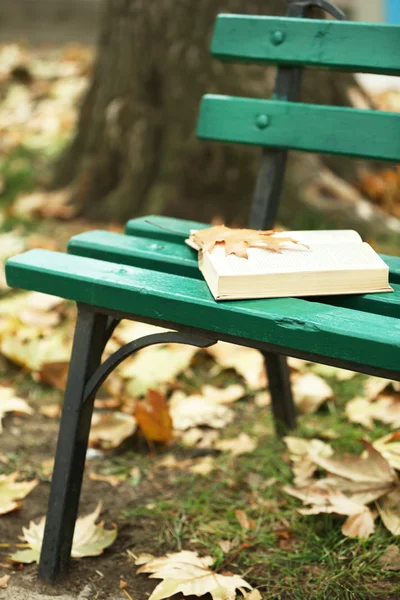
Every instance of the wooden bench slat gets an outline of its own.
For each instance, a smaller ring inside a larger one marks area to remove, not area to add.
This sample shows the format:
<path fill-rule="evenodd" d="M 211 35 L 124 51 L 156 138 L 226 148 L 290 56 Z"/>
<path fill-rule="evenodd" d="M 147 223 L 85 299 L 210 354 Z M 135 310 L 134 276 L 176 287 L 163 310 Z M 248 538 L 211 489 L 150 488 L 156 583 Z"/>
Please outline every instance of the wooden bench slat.
<path fill-rule="evenodd" d="M 398 114 L 380 111 L 359 110 L 350 108 L 314 105 L 274 100 L 266 100 L 214 95 L 206 95 L 202 98 L 197 129 L 197 134 L 199 138 L 217 141 L 240 143 L 270 147 L 355 156 L 373 159 L 400 161 L 400 118 Z"/>
<path fill-rule="evenodd" d="M 153 238 L 145 238 L 128 236 L 111 232 L 98 230 L 83 233 L 73 237 L 68 244 L 68 252 L 72 254 L 92 258 L 170 273 L 202 280 L 203 276 L 199 270 L 196 253 L 184 243 L 182 238 L 180 243 L 157 240 Z M 317 301 L 358 310 L 400 318 L 400 286 L 394 286 L 395 293 L 335 296 L 321 298 L 316 296 Z M 308 298 L 309 302 L 315 299 Z"/>
<path fill-rule="evenodd" d="M 192 229 L 202 229 L 211 226 L 207 223 L 188 221 L 170 217 L 153 215 L 135 218 L 128 221 L 126 225 L 126 234 L 141 237 L 145 237 L 181 243 L 186 239 L 188 232 Z M 395 284 L 400 284 L 400 257 L 380 254 L 381 258 L 388 264 L 390 271 L 390 281 Z"/>
<path fill-rule="evenodd" d="M 400 362 L 400 320 L 388 317 L 292 298 L 240 301 L 216 303 L 209 291 L 205 282 L 191 278 L 174 275 L 72 255 L 35 249 L 9 260 L 6 264 L 7 282 L 10 286 L 58 295 L 68 299 L 112 310 L 122 311 L 134 315 L 156 319 L 256 341 L 273 343 L 279 346 L 345 360 L 380 368 L 398 371 Z"/>
<path fill-rule="evenodd" d="M 214 56 L 225 61 L 243 61 L 270 64 L 324 67 L 362 72 L 400 74 L 400 28 L 394 25 L 335 21 L 329 20 L 305 19 L 227 14 L 220 14 L 217 19 L 210 50 Z"/>
<path fill-rule="evenodd" d="M 191 230 L 196 230 L 210 227 L 210 224 L 158 215 L 149 215 L 147 216 L 139 217 L 129 220 L 126 225 L 125 232 L 129 235 L 133 235 L 142 237 L 146 237 L 169 241 L 182 242 L 187 238 Z"/>

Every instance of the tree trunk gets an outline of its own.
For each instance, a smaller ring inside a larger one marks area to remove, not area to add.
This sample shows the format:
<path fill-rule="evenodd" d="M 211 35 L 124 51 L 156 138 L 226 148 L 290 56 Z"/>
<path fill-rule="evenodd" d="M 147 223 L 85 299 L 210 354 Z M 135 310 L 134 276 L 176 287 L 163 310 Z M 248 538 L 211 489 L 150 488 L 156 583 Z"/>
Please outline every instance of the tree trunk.
<path fill-rule="evenodd" d="M 107 0 L 99 46 L 98 57 L 90 87 L 82 105 L 76 137 L 56 168 L 55 185 L 62 186 L 73 182 L 74 194 L 72 200 L 84 216 L 106 219 L 123 220 L 146 213 L 155 213 L 207 221 L 220 214 L 229 222 L 242 222 L 246 219 L 254 185 L 259 148 L 200 142 L 195 137 L 196 117 L 201 96 L 207 92 L 264 98 L 272 94 L 275 76 L 275 69 L 258 66 L 223 64 L 212 58 L 209 51 L 210 41 L 216 16 L 219 12 L 278 15 L 285 12 L 286 0 Z M 302 88 L 302 100 L 322 104 L 349 105 L 348 89 L 357 85 L 352 75 L 313 70 L 305 73 Z M 298 198 L 297 180 L 293 175 L 294 169 L 310 168 L 306 155 L 295 154 L 295 159 L 290 161 L 282 209 L 289 222 L 293 204 Z M 354 179 L 357 162 L 331 158 L 329 163 L 339 175 Z M 319 160 L 312 163 L 312 173 L 318 173 Z"/>

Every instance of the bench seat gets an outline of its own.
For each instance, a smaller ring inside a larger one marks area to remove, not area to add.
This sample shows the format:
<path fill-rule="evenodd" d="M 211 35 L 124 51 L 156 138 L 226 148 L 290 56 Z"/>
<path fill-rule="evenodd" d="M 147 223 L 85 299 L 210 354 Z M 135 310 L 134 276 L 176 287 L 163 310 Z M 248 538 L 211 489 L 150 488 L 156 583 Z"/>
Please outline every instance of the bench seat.
<path fill-rule="evenodd" d="M 400 318 L 341 306 L 333 306 L 323 302 L 292 298 L 215 302 L 205 282 L 200 279 L 132 266 L 122 262 L 111 262 L 88 257 L 36 249 L 8 260 L 6 266 L 7 281 L 10 286 L 57 295 L 74 301 L 146 321 L 185 327 L 201 332 L 215 339 L 223 339 L 245 345 L 276 350 L 282 353 L 332 364 L 347 362 L 347 368 L 369 372 L 375 368 L 386 370 L 386 376 L 400 380 Z M 372 303 L 371 294 L 366 297 Z"/>
<path fill-rule="evenodd" d="M 190 229 L 207 227 L 206 225 L 187 221 L 162 217 L 149 217 L 133 220 L 128 223 L 127 231 L 131 235 L 125 235 L 107 231 L 98 230 L 86 232 L 72 237 L 68 245 L 68 252 L 72 254 L 170 273 L 202 280 L 202 275 L 198 268 L 197 253 L 185 244 L 184 240 Z M 390 274 L 391 283 L 395 293 L 335 296 L 312 298 L 307 299 L 311 302 L 316 301 L 383 315 L 395 317 L 400 317 L 400 259 L 381 255 L 391 269 Z M 159 224 L 165 226 L 164 231 L 149 223 Z M 398 271 L 393 267 L 397 263 Z M 158 236 L 162 231 L 162 238 Z M 170 232 L 166 231 L 168 225 Z"/>

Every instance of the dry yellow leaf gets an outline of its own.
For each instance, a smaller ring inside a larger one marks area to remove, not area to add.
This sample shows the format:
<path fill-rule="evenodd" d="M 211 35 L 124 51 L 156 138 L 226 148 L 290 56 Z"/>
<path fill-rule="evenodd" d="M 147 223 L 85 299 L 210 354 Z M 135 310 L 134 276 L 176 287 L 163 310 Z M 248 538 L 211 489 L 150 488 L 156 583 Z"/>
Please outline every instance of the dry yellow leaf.
<path fill-rule="evenodd" d="M 16 396 L 14 389 L 9 387 L 0 386 L 0 434 L 2 430 L 2 420 L 5 414 L 11 412 L 19 414 L 33 415 L 33 410 L 26 401 Z"/>
<path fill-rule="evenodd" d="M 121 484 L 121 480 L 115 475 L 107 475 L 97 474 L 93 472 L 88 472 L 88 476 L 90 480 L 95 481 L 107 483 L 113 487 L 117 487 Z"/>
<path fill-rule="evenodd" d="M 226 369 L 232 368 L 243 377 L 248 387 L 251 389 L 257 390 L 266 387 L 267 382 L 264 359 L 261 353 L 257 350 L 224 342 L 219 342 L 206 350 L 216 361 L 220 366 Z"/>
<path fill-rule="evenodd" d="M 242 578 L 236 575 L 225 575 L 214 572 L 210 568 L 214 561 L 210 556 L 199 557 L 197 553 L 188 551 L 182 551 L 159 558 L 149 555 L 141 555 L 135 558 L 135 564 L 140 566 L 136 573 L 151 573 L 150 577 L 162 580 L 150 596 L 149 600 L 159 600 L 168 599 L 179 593 L 185 596 L 202 596 L 210 593 L 213 600 L 236 600 L 236 590 L 240 590 L 244 596 L 247 590 L 252 590 L 251 586 Z"/>
<path fill-rule="evenodd" d="M 222 428 L 234 419 L 234 412 L 229 408 L 199 394 L 187 396 L 184 392 L 177 390 L 171 397 L 169 405 L 174 429 L 183 431 L 184 430 L 201 425 L 207 425 L 214 428 Z"/>
<path fill-rule="evenodd" d="M 0 515 L 6 514 L 19 508 L 21 503 L 19 501 L 26 497 L 37 485 L 38 481 L 37 479 L 30 481 L 24 481 L 16 482 L 20 475 L 16 472 L 8 475 L 0 475 Z"/>
<path fill-rule="evenodd" d="M 378 500 L 377 507 L 381 518 L 385 526 L 392 534 L 397 536 L 400 535 L 400 489 L 398 488 Z"/>
<path fill-rule="evenodd" d="M 215 448 L 222 451 L 229 451 L 233 456 L 237 456 L 245 453 L 249 453 L 254 451 L 257 445 L 256 442 L 245 433 L 242 432 L 240 435 L 235 438 L 228 439 L 217 441 L 215 445 Z"/>
<path fill-rule="evenodd" d="M 276 231 L 270 230 L 265 231 L 249 229 L 233 229 L 220 224 L 212 227 L 191 232 L 187 243 L 191 246 L 198 250 L 207 251 L 211 251 L 215 245 L 219 245 L 224 244 L 226 255 L 233 254 L 243 258 L 248 258 L 247 250 L 250 248 L 260 248 L 271 251 L 277 252 L 281 252 L 281 245 L 288 242 L 296 244 L 305 245 L 289 237 L 274 237 Z"/>
<path fill-rule="evenodd" d="M 93 414 L 91 428 L 89 438 L 89 447 L 95 447 L 116 448 L 121 444 L 123 440 L 131 436 L 135 432 L 137 425 L 136 421 L 133 416 L 115 411 L 111 412 L 99 412 L 95 411 Z"/>
<path fill-rule="evenodd" d="M 293 393 L 295 402 L 302 413 L 310 413 L 314 412 L 327 400 L 333 396 L 333 391 L 326 381 L 314 373 L 309 372 L 307 373 L 298 375 L 293 380 Z"/>
<path fill-rule="evenodd" d="M 71 557 L 76 558 L 80 558 L 90 556 L 97 556 L 103 553 L 104 549 L 110 546 L 115 540 L 117 536 L 117 527 L 110 530 L 105 530 L 103 521 L 96 525 L 96 523 L 101 511 L 102 506 L 100 502 L 92 514 L 77 519 L 74 533 L 71 553 Z M 28 528 L 23 528 L 24 538 L 29 545 L 30 549 L 17 552 L 8 557 L 14 562 L 27 564 L 39 561 L 45 525 L 45 516 L 37 523 L 31 521 Z"/>

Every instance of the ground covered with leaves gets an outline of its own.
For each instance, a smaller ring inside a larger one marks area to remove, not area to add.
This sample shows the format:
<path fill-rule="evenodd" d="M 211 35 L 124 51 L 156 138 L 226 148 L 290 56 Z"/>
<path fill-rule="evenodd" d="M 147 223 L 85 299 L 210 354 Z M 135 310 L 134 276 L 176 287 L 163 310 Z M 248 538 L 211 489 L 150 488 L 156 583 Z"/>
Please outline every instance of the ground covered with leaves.
<path fill-rule="evenodd" d="M 123 363 L 104 385 L 96 401 L 74 549 L 71 576 L 50 594 L 68 593 L 83 600 L 170 598 L 174 593 L 218 598 L 281 599 L 395 599 L 400 595 L 400 520 L 398 476 L 400 465 L 400 389 L 393 383 L 291 359 L 292 380 L 300 415 L 298 429 L 282 440 L 275 438 L 261 354 L 255 351 L 220 344 L 207 350 L 173 345 L 149 348 Z M 3 279 L 0 306 L 0 596 L 18 589 L 45 591 L 36 580 L 36 562 L 39 552 L 73 332 L 75 307 L 58 299 L 8 290 Z M 48 193 L 41 190 L 49 180 L 52 161 L 71 136 L 76 122 L 76 106 L 85 88 L 94 55 L 90 49 L 75 46 L 38 52 L 11 45 L 0 49 L 0 92 L 1 260 L 29 248 L 64 249 L 69 236 L 99 224 L 74 220 L 66 191 Z M 399 192 L 398 172 L 390 170 L 364 183 L 367 192 L 397 216 Z M 108 355 L 135 338 L 149 333 L 149 327 L 132 322 L 119 325 L 105 351 Z"/>

